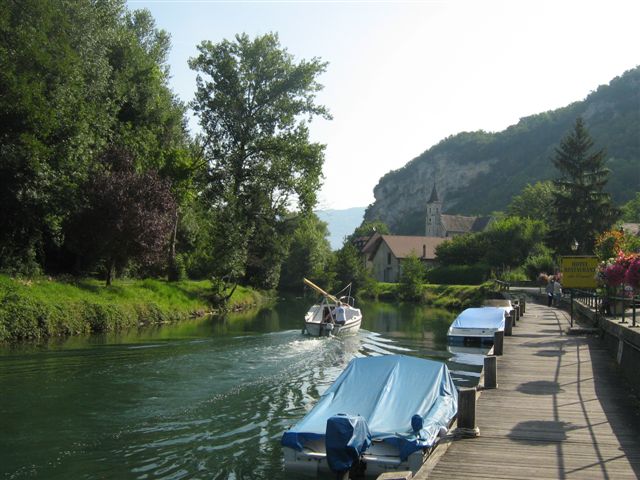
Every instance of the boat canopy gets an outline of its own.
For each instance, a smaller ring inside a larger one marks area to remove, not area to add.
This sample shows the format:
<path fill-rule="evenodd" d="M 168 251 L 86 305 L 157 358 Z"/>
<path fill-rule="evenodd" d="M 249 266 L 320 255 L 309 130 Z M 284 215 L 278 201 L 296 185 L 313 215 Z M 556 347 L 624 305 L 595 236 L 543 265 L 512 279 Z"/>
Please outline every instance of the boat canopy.
<path fill-rule="evenodd" d="M 500 307 L 483 307 L 481 308 L 469 308 L 460 313 L 451 326 L 451 328 L 490 328 L 504 330 L 505 326 L 505 316 L 504 309 Z"/>
<path fill-rule="evenodd" d="M 359 415 L 366 421 L 372 441 L 383 441 L 398 447 L 402 462 L 414 451 L 433 446 L 442 427 L 446 427 L 457 412 L 457 392 L 447 366 L 441 362 L 400 355 L 386 355 L 384 356 L 355 358 L 322 396 L 317 404 L 302 420 L 283 435 L 281 444 L 302 452 L 305 442 L 324 439 L 328 419 L 338 414 Z"/>

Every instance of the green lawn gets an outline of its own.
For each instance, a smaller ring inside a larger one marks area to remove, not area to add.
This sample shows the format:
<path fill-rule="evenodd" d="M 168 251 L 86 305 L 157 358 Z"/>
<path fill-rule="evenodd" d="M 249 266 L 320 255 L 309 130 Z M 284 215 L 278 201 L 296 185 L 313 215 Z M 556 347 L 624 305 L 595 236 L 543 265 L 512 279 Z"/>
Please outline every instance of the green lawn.
<path fill-rule="evenodd" d="M 0 274 L 0 341 L 11 341 L 24 339 L 121 330 L 142 325 L 172 322 L 205 314 L 213 310 L 209 299 L 211 285 L 209 281 L 191 281 L 169 282 L 154 279 L 117 281 L 107 288 L 102 281 L 87 279 L 72 281 L 61 281 L 42 278 L 29 280 L 15 279 Z M 239 286 L 234 293 L 229 304 L 229 308 L 245 308 L 262 303 L 264 298 L 259 292 Z"/>

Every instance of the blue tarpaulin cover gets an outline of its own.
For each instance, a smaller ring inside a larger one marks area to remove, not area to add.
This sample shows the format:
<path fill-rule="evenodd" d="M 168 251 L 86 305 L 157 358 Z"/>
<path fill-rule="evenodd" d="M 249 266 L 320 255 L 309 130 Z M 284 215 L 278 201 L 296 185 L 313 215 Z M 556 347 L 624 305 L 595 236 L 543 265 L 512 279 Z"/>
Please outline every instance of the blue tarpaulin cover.
<path fill-rule="evenodd" d="M 323 394 L 318 403 L 302 420 L 283 435 L 281 444 L 301 451 L 307 441 L 324 438 L 328 418 L 338 414 L 360 415 L 366 420 L 372 440 L 381 440 L 397 446 L 402 461 L 415 451 L 433 446 L 437 439 L 440 428 L 447 425 L 457 412 L 457 393 L 447 366 L 441 362 L 400 355 L 354 358 L 329 389 Z M 412 417 L 417 414 L 424 418 L 422 428 L 416 433 L 412 427 Z"/>
<path fill-rule="evenodd" d="M 325 444 L 328 465 L 333 472 L 346 472 L 357 462 L 363 452 L 365 452 L 371 443 L 371 436 L 366 421 L 363 417 L 356 415 L 346 415 L 342 414 L 331 417 L 327 420 Z"/>
<path fill-rule="evenodd" d="M 482 307 L 480 308 L 469 308 L 460 313 L 451 326 L 451 328 L 475 328 L 498 329 L 504 330 L 505 324 L 504 309 L 499 307 Z"/>

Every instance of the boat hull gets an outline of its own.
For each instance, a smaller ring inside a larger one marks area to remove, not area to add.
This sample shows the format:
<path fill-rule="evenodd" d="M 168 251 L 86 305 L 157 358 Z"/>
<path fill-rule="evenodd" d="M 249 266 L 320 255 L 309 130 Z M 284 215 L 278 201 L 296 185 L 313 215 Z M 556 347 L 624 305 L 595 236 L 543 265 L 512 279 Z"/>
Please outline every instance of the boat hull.
<path fill-rule="evenodd" d="M 319 336 L 342 335 L 357 333 L 356 332 L 360 329 L 362 317 L 358 317 L 351 320 L 342 325 L 333 323 L 321 323 L 310 321 L 305 321 L 305 329 L 306 333 L 312 336 Z"/>
<path fill-rule="evenodd" d="M 388 446 L 381 443 L 372 447 L 369 452 L 363 455 L 359 466 L 366 477 L 375 477 L 388 472 L 410 471 L 414 474 L 419 470 L 429 455 L 429 451 L 418 451 L 409 455 L 406 461 L 401 461 L 397 452 L 391 451 Z M 292 448 L 283 446 L 285 472 L 290 476 L 315 477 L 319 475 L 335 475 L 329 467 L 324 450 L 316 452 L 308 451 L 297 451 Z"/>

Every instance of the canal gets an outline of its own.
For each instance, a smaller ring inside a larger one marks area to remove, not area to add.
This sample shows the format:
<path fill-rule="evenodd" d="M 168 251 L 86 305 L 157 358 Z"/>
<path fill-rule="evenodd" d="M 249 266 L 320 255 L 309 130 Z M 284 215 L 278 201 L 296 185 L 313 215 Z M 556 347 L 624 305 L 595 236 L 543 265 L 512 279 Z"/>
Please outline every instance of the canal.
<path fill-rule="evenodd" d="M 245 479 L 285 479 L 279 440 L 284 430 L 302 417 L 354 356 L 404 354 L 447 361 L 458 386 L 476 385 L 483 360 L 479 351 L 448 352 L 445 333 L 455 315 L 444 310 L 376 303 L 362 305 L 364 320 L 360 333 L 344 338 L 309 338 L 301 335 L 302 319 L 310 302 L 291 298 L 263 311 L 193 321 L 118 335 L 69 339 L 41 345 L 24 345 L 0 348 L 0 479 L 29 478 L 54 479 L 179 479 L 184 478 Z"/>

